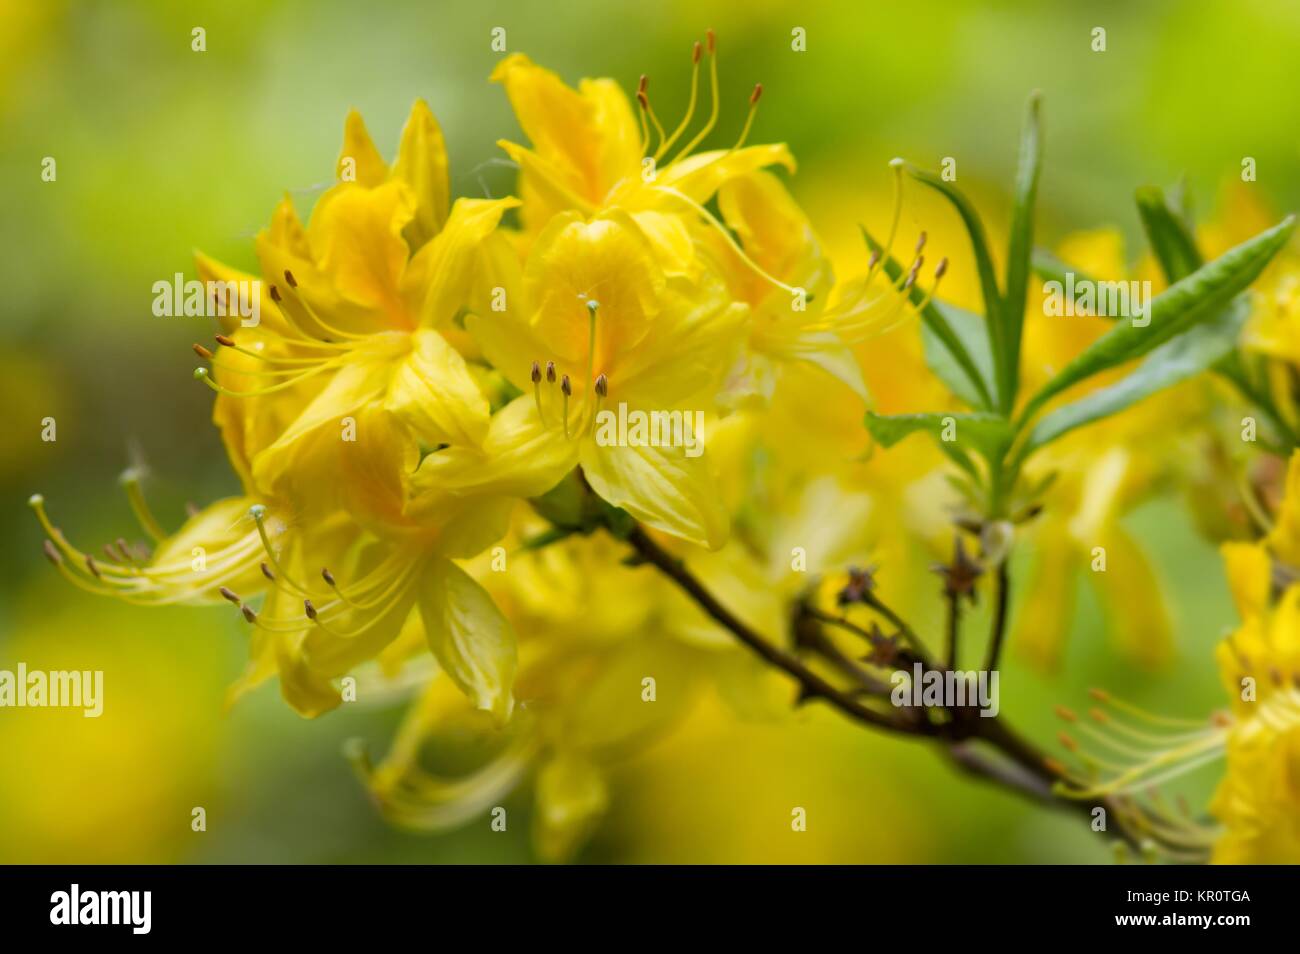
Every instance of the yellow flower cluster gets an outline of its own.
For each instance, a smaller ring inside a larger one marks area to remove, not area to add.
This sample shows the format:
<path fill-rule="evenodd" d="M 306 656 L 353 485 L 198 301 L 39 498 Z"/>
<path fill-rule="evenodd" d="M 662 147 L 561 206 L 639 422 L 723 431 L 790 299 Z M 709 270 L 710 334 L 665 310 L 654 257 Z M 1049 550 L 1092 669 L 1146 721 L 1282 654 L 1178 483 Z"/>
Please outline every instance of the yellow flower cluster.
<path fill-rule="evenodd" d="M 33 497 L 52 563 L 77 587 L 142 605 L 233 603 L 251 627 L 251 660 L 230 699 L 275 676 L 294 710 L 315 717 L 349 699 L 388 692 L 399 669 L 429 682 L 390 755 L 375 767 L 359 752 L 358 764 L 381 806 L 398 822 L 436 828 L 481 810 L 527 770 L 538 769 L 539 847 L 550 857 L 569 853 L 607 801 L 600 765 L 611 750 L 672 721 L 706 674 L 719 684 L 763 682 L 756 664 L 727 644 L 701 612 L 648 570 L 622 566 L 618 541 L 561 532 L 520 502 L 576 492 L 581 505 L 618 508 L 642 527 L 705 553 L 721 548 L 737 524 L 751 549 L 798 517 L 792 506 L 752 519 L 754 419 L 734 412 L 766 408 L 783 376 L 846 388 L 860 415 L 867 390 L 851 347 L 898 317 L 921 266 L 920 246 L 905 279 L 890 281 L 877 257 L 852 280 L 838 284 L 806 217 L 769 166 L 795 167 L 785 145 L 745 145 L 762 89 L 754 89 L 743 130 L 732 148 L 699 151 L 721 117 L 716 42 L 695 46 L 690 103 L 678 126 L 664 130 L 643 79 L 633 101 L 611 80 L 585 80 L 575 89 L 519 54 L 505 58 L 491 76 L 505 89 L 529 144 L 500 143 L 519 171 L 518 198 L 452 200 L 443 134 L 427 105 L 415 103 L 391 164 L 385 160 L 356 112 L 347 117 L 335 184 L 319 196 L 306 223 L 286 196 L 256 240 L 259 277 L 197 255 L 201 281 L 258 289 L 258 322 L 223 317 L 216 347 L 194 346 L 206 363 L 194 375 L 216 393 L 214 416 L 243 492 L 195 511 L 174 534 L 163 531 L 131 476 L 125 486 L 153 548 L 117 541 L 100 557 L 72 544 Z M 421 739 L 480 711 L 490 713 L 487 730 L 510 740 L 478 774 L 457 780 L 434 779 L 417 764 Z M 798 585 L 779 564 L 762 571 L 743 548 L 701 566 L 712 583 L 752 586 L 754 624 L 769 629 Z M 841 497 L 832 480 L 809 490 L 825 519 Z M 718 482 L 719 456 L 725 473 L 747 472 L 744 489 Z M 708 119 L 695 122 L 704 73 L 710 91 Z"/>

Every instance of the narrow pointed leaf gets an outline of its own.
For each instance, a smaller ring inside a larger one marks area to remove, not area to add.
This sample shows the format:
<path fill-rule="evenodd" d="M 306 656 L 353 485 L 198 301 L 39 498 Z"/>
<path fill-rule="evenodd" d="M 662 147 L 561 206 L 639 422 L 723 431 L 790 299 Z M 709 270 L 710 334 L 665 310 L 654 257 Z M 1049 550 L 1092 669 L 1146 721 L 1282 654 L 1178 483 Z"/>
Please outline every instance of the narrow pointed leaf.
<path fill-rule="evenodd" d="M 1172 285 L 1150 302 L 1146 323 L 1138 326 L 1132 319 L 1123 319 L 1072 361 L 1033 397 L 1021 415 L 1026 421 L 1049 399 L 1086 378 L 1147 354 L 1177 335 L 1214 316 L 1257 277 L 1289 238 L 1294 227 L 1293 216 L 1227 252 L 1222 256 Z"/>
<path fill-rule="evenodd" d="M 1019 357 L 1033 247 L 1033 223 L 1042 154 L 1042 143 L 1040 123 L 1040 95 L 1036 92 L 1030 96 L 1021 143 L 1003 297 L 1006 334 L 1005 346 L 1006 350 L 1005 361 L 1009 385 L 1008 392 L 1002 395 L 1002 409 L 1008 412 L 1014 404 L 1019 380 Z"/>
<path fill-rule="evenodd" d="M 1191 232 L 1180 216 L 1169 205 L 1161 189 L 1149 185 L 1139 189 L 1136 194 L 1138 210 L 1147 238 L 1167 280 L 1172 283 L 1191 274 L 1204 264 Z"/>
<path fill-rule="evenodd" d="M 1006 335 L 1004 325 L 1002 300 L 984 228 L 976 210 L 964 194 L 954 186 L 937 175 L 909 165 L 908 171 L 916 180 L 942 194 L 955 208 L 963 222 L 971 242 L 984 301 L 991 350 L 994 356 L 996 375 L 996 391 L 1002 404 L 1001 396 L 1008 392 L 1009 382 L 1005 361 Z"/>

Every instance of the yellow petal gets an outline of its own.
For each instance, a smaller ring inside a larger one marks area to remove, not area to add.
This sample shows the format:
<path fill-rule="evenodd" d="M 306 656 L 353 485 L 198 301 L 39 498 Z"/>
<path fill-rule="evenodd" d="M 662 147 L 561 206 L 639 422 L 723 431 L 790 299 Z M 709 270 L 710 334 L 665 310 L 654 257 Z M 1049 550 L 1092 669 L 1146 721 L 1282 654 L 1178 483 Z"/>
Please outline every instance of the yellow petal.
<path fill-rule="evenodd" d="M 348 363 L 330 377 L 327 385 L 302 411 L 276 441 L 256 455 L 253 461 L 253 474 L 257 486 L 268 489 L 278 488 L 286 493 L 292 492 L 281 483 L 292 474 L 300 457 L 311 450 L 309 437 L 329 428 L 328 439 L 339 440 L 344 417 L 353 416 L 363 407 L 385 394 L 392 366 L 386 361 L 362 360 Z"/>
<path fill-rule="evenodd" d="M 409 327 L 411 320 L 400 297 L 400 282 L 410 253 L 402 233 L 415 214 L 415 199 L 404 182 L 392 181 L 370 190 L 348 182 L 334 187 L 322 196 L 313 212 L 309 228 L 312 249 L 319 270 L 326 275 L 340 294 L 349 301 L 370 309 L 383 309 L 390 317 L 389 327 Z"/>
<path fill-rule="evenodd" d="M 1172 626 L 1157 576 L 1147 557 L 1133 539 L 1117 527 L 1112 527 L 1103 539 L 1107 557 L 1107 572 L 1089 574 L 1097 588 L 1110 624 L 1109 631 L 1117 646 L 1129 659 L 1145 667 L 1153 668 L 1169 661 L 1174 651 Z"/>
<path fill-rule="evenodd" d="M 729 531 L 729 519 L 709 467 L 707 454 L 692 458 L 680 447 L 626 446 L 599 446 L 592 438 L 582 441 L 581 461 L 584 475 L 595 492 L 607 502 L 622 508 L 647 525 L 696 544 L 716 549 L 725 542 Z"/>
<path fill-rule="evenodd" d="M 613 211 L 586 222 L 574 212 L 559 216 L 541 234 L 529 257 L 526 273 L 527 295 L 535 310 L 530 319 L 537 333 L 555 359 L 573 362 L 585 359 L 591 346 L 590 314 L 586 303 L 596 301 L 599 306 L 596 322 L 595 365 L 609 368 L 615 354 L 632 349 L 652 330 L 665 280 L 648 239 L 625 213 Z"/>
<path fill-rule="evenodd" d="M 608 407 L 621 401 L 647 408 L 670 409 L 696 398 L 694 407 L 703 410 L 741 353 L 750 312 L 746 305 L 728 302 L 724 294 L 708 294 L 699 285 L 673 284 L 663 293 L 654 333 L 637 346 L 597 360 L 596 370 L 607 372 L 609 383 Z"/>
<path fill-rule="evenodd" d="M 538 416 L 532 396 L 521 396 L 493 415 L 488 434 L 480 448 L 452 446 L 427 454 L 411 482 L 415 493 L 487 494 L 522 497 L 539 496 L 552 488 L 578 461 L 577 441 L 563 439 L 558 416 L 553 416 L 549 425 L 544 425 Z"/>
<path fill-rule="evenodd" d="M 388 166 L 376 148 L 366 128 L 360 113 L 354 109 L 349 112 L 345 122 L 344 141 L 335 172 L 342 181 L 353 181 L 367 188 L 373 188 L 384 183 L 388 177 Z M 346 178 L 355 172 L 355 180 Z"/>
<path fill-rule="evenodd" d="M 483 244 L 498 226 L 505 211 L 520 204 L 516 198 L 493 200 L 463 198 L 456 201 L 445 227 L 421 252 L 411 267 L 423 269 L 423 278 L 427 292 L 420 311 L 422 326 L 441 327 L 448 325 L 469 302 L 479 268 Z"/>
<path fill-rule="evenodd" d="M 356 601 L 356 606 L 332 601 L 318 610 L 318 620 L 307 629 L 301 645 L 301 664 L 312 674 L 322 680 L 343 676 L 362 663 L 374 658 L 399 635 L 411 611 L 416 597 L 416 587 L 400 585 L 402 575 L 411 572 L 411 564 L 417 564 L 414 572 L 419 573 L 420 554 L 414 547 L 398 548 L 386 543 L 374 543 L 364 549 L 359 558 L 345 567 L 330 567 L 336 578 L 343 574 L 347 580 L 359 580 L 378 570 L 390 569 L 390 580 L 381 575 L 377 592 L 391 594 L 383 601 Z M 296 615 L 301 615 L 303 607 L 299 603 Z"/>
<path fill-rule="evenodd" d="M 408 426 L 416 437 L 430 447 L 441 444 L 480 445 L 486 437 L 489 426 L 489 404 L 460 354 L 437 331 L 423 330 L 414 334 L 412 352 L 397 366 L 383 404 Z"/>
<path fill-rule="evenodd" d="M 502 82 L 518 120 L 538 156 L 562 177 L 566 187 L 580 198 L 597 206 L 616 183 L 638 170 L 640 157 L 639 127 L 622 90 L 610 80 L 584 80 L 576 92 L 551 71 L 537 66 L 520 53 L 503 58 L 492 73 L 492 81 Z"/>
<path fill-rule="evenodd" d="M 443 669 L 477 708 L 490 711 L 501 721 L 508 719 L 513 707 L 512 689 L 516 664 L 515 636 L 508 623 L 485 589 L 449 560 L 434 560 L 419 582 L 417 600 L 431 650 Z"/>
<path fill-rule="evenodd" d="M 447 217 L 449 203 L 448 162 L 442 131 L 424 99 L 417 99 L 403 131 L 393 175 L 407 184 L 416 199 L 416 212 L 405 232 L 412 250 L 418 249 L 441 230 Z"/>
<path fill-rule="evenodd" d="M 769 274 L 792 286 L 804 289 L 812 303 L 824 301 L 833 283 L 831 269 L 809 221 L 777 176 L 764 172 L 754 172 L 723 183 L 718 192 L 718 204 L 724 220 L 740 241 L 748 256 Z M 758 301 L 772 290 L 788 299 L 788 294 L 773 287 L 750 269 L 744 269 L 750 280 L 757 285 Z"/>
<path fill-rule="evenodd" d="M 670 165 L 660 172 L 654 184 L 659 190 L 671 190 L 682 193 L 697 203 L 706 203 L 722 184 L 733 178 L 750 173 L 771 165 L 782 165 L 792 174 L 796 169 L 795 161 L 786 144 L 766 144 L 734 150 L 718 150 L 693 155 Z"/>
<path fill-rule="evenodd" d="M 1225 573 L 1239 616 L 1244 620 L 1263 615 L 1268 611 L 1272 574 L 1271 561 L 1266 549 L 1256 544 L 1236 542 L 1222 544 L 1220 551 L 1225 565 Z"/>
<path fill-rule="evenodd" d="M 589 760 L 574 753 L 566 753 L 547 762 L 539 771 L 536 787 L 537 812 L 533 829 L 533 838 L 539 855 L 548 861 L 565 861 L 579 850 L 603 817 L 609 802 L 608 787 L 602 774 Z"/>

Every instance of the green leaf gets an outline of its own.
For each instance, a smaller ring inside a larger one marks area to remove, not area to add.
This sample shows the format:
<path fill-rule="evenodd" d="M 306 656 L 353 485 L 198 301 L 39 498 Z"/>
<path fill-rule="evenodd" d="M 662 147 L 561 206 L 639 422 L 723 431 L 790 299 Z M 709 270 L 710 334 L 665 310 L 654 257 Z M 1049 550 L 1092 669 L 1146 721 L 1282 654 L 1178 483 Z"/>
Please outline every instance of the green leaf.
<path fill-rule="evenodd" d="M 1053 411 L 1038 422 L 1017 458 L 1022 459 L 1038 448 L 1081 426 L 1116 413 L 1155 393 L 1207 369 L 1234 350 L 1249 312 L 1246 301 L 1238 300 L 1210 320 L 1167 342 L 1150 353 L 1133 372 L 1118 382 Z"/>
<path fill-rule="evenodd" d="M 1003 309 L 1006 333 L 1004 345 L 1006 350 L 1004 361 L 1007 371 L 1008 389 L 1000 393 L 1002 410 L 1009 411 L 1013 407 L 1019 381 L 1019 357 L 1033 247 L 1033 221 L 1042 155 L 1042 141 L 1040 125 L 1040 94 L 1036 91 L 1030 96 L 1021 142 L 1004 288 Z"/>
<path fill-rule="evenodd" d="M 970 446 L 991 463 L 1000 461 L 1011 438 L 1010 424 L 1004 417 L 990 413 L 951 413 L 935 412 L 894 415 L 882 415 L 868 411 L 865 422 L 867 429 L 878 443 L 887 448 L 913 434 L 924 433 L 932 437 L 941 451 L 956 460 L 955 455 Z M 945 440 L 945 432 L 952 431 L 953 439 Z"/>
<path fill-rule="evenodd" d="M 993 380 L 992 357 L 981 317 L 958 307 L 933 300 L 930 307 L 937 311 L 952 334 L 958 339 L 966 358 L 976 370 L 972 373 L 956 359 L 941 337 L 934 332 L 928 322 L 922 324 L 922 341 L 927 365 L 953 393 L 969 406 L 986 410 L 990 408 L 989 394 L 982 382 Z M 979 382 L 979 387 L 973 386 L 972 381 Z"/>
<path fill-rule="evenodd" d="M 1147 322 L 1139 327 L 1131 320 L 1122 320 L 1072 361 L 1029 401 L 1019 419 L 1025 422 L 1048 400 L 1073 385 L 1091 376 L 1147 354 L 1177 335 L 1215 315 L 1254 280 L 1289 238 L 1295 223 L 1293 215 L 1283 222 L 1243 243 L 1174 284 L 1150 302 Z"/>
<path fill-rule="evenodd" d="M 1002 302 L 984 228 L 976 210 L 963 193 L 954 186 L 933 173 L 909 165 L 908 171 L 918 181 L 934 189 L 947 198 L 957 211 L 966 229 L 971 242 L 984 301 L 986 318 L 995 367 L 996 389 L 1000 405 L 1006 402 L 1000 397 L 1007 393 L 1009 382 L 1005 363 L 1006 343 Z"/>
<path fill-rule="evenodd" d="M 1137 189 L 1136 198 L 1139 214 L 1150 245 L 1168 281 L 1172 283 L 1191 274 L 1203 265 L 1203 260 L 1191 232 L 1180 215 L 1167 203 L 1164 193 L 1158 187 L 1148 186 Z"/>
<path fill-rule="evenodd" d="M 986 382 L 993 380 L 988 365 L 983 372 L 973 356 L 972 337 L 977 341 L 979 350 L 988 355 L 987 339 L 978 325 L 983 324 L 977 316 L 971 316 L 978 324 L 974 335 L 956 332 L 949 322 L 948 314 L 959 310 L 932 299 L 920 311 L 923 327 L 923 339 L 932 343 L 926 346 L 928 362 L 933 347 L 937 356 L 940 348 L 944 353 L 942 361 L 949 376 L 940 373 L 934 362 L 929 365 L 961 399 L 972 406 L 990 408 L 993 402 Z M 896 283 L 902 274 L 902 266 L 891 256 L 885 255 L 882 247 L 865 228 L 861 227 L 864 239 L 872 252 L 883 256 L 882 263 L 886 276 Z M 926 294 L 914 285 L 908 294 L 913 305 L 920 305 Z"/>

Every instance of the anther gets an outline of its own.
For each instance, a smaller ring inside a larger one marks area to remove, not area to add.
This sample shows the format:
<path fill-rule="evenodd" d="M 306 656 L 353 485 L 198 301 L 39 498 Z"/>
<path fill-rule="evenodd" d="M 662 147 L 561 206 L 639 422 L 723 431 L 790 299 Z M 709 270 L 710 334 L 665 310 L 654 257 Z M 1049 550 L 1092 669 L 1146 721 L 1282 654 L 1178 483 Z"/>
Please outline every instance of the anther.
<path fill-rule="evenodd" d="M 269 566 L 265 561 L 260 564 L 261 571 L 268 580 L 272 582 L 276 581 L 274 574 Z"/>
<path fill-rule="evenodd" d="M 1058 738 L 1064 748 L 1071 752 L 1076 752 L 1078 747 L 1076 742 L 1067 733 L 1063 732 L 1058 733 Z"/>
<path fill-rule="evenodd" d="M 1062 705 L 1057 705 L 1054 710 L 1057 717 L 1068 722 L 1076 722 L 1078 717 L 1072 710 Z"/>
<path fill-rule="evenodd" d="M 702 48 L 700 42 L 696 41 L 693 46 L 692 59 L 693 64 L 699 64 L 702 54 Z"/>
<path fill-rule="evenodd" d="M 222 334 L 218 334 L 214 336 L 217 343 L 223 346 L 233 348 L 237 346 L 234 340 L 227 336 Z"/>
<path fill-rule="evenodd" d="M 304 610 L 308 618 L 313 621 L 316 621 L 318 616 L 316 608 L 310 599 L 304 599 Z"/>
<path fill-rule="evenodd" d="M 1101 709 L 1094 707 L 1089 710 L 1089 716 L 1094 720 L 1105 725 L 1109 720 L 1109 716 Z"/>
<path fill-rule="evenodd" d="M 934 275 L 936 281 L 942 278 L 946 273 L 948 266 L 948 257 L 943 257 L 936 267 Z"/>
<path fill-rule="evenodd" d="M 335 579 L 328 568 L 322 568 L 321 574 L 323 579 L 329 586 L 334 587 L 337 585 Z"/>
<path fill-rule="evenodd" d="M 761 83 L 756 83 L 749 100 L 750 105 L 752 106 L 757 104 L 762 94 L 763 88 Z"/>
<path fill-rule="evenodd" d="M 561 391 L 565 397 L 569 397 L 572 393 L 572 389 L 569 376 L 566 374 L 562 376 L 561 383 Z"/>
<path fill-rule="evenodd" d="M 924 230 L 920 232 L 916 245 L 914 254 L 919 255 L 926 243 L 927 239 L 927 234 Z"/>
<path fill-rule="evenodd" d="M 1089 695 L 1095 700 L 1104 704 L 1110 701 L 1109 693 L 1103 689 L 1097 688 L 1090 688 L 1088 691 Z"/>
<path fill-rule="evenodd" d="M 240 608 L 243 615 L 247 622 L 255 624 L 257 621 L 257 614 L 253 609 L 245 604 L 241 604 Z"/>
<path fill-rule="evenodd" d="M 101 574 L 99 569 L 93 558 L 88 553 L 85 557 L 86 566 L 89 572 L 97 578 L 101 578 Z"/>
<path fill-rule="evenodd" d="M 212 360 L 214 356 L 210 350 L 203 346 L 195 342 L 192 346 L 195 353 L 203 360 Z"/>
<path fill-rule="evenodd" d="M 603 398 L 607 396 L 608 390 L 608 379 L 606 373 L 602 373 L 595 378 L 594 387 L 595 392 L 598 397 Z"/>
<path fill-rule="evenodd" d="M 296 288 L 298 283 L 290 270 L 286 269 L 284 272 L 284 278 L 291 288 Z"/>
<path fill-rule="evenodd" d="M 58 566 L 62 564 L 63 558 L 51 540 L 46 539 L 42 542 L 45 555 L 53 565 Z"/>
<path fill-rule="evenodd" d="M 237 605 L 241 604 L 242 602 L 241 598 L 226 586 L 221 586 L 219 589 L 219 593 L 227 600 Z"/>
<path fill-rule="evenodd" d="M 539 383 L 541 379 L 541 369 L 538 361 L 533 361 L 531 367 L 530 378 L 533 384 Z"/>
<path fill-rule="evenodd" d="M 707 46 L 709 54 L 712 55 L 716 53 L 716 37 L 714 32 L 711 28 L 706 31 Z"/>
<path fill-rule="evenodd" d="M 273 284 L 269 286 L 269 294 L 272 300 L 277 303 L 281 302 L 281 297 L 277 287 Z"/>
<path fill-rule="evenodd" d="M 553 384 L 556 379 L 556 369 L 554 361 L 548 361 L 546 365 L 546 382 Z"/>

